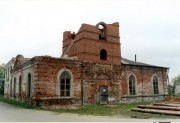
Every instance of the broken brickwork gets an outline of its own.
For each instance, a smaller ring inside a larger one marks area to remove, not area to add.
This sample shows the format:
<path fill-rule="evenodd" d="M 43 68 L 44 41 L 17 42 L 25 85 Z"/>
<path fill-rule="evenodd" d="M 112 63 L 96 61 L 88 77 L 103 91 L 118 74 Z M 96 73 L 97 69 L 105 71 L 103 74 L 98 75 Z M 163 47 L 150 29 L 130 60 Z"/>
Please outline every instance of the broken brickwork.
<path fill-rule="evenodd" d="M 97 63 L 108 64 L 113 64 L 120 65 L 121 63 L 121 55 L 120 44 L 119 27 L 119 23 L 107 24 L 103 23 L 105 22 L 100 22 L 95 26 L 87 24 L 82 24 L 82 25 L 79 30 L 75 35 L 76 35 L 75 38 L 72 38 L 72 35 L 70 31 L 65 31 L 63 34 L 63 55 L 67 55 L 71 57 L 75 56 L 82 60 L 92 61 Z M 101 60 L 99 54 L 102 49 L 105 49 L 107 52 L 107 59 L 105 60 Z M 100 30 L 98 26 L 103 26 L 104 28 L 104 37 L 107 37 L 104 39 L 99 39 L 100 34 L 101 34 Z"/>
<path fill-rule="evenodd" d="M 82 25 L 77 33 L 68 31 L 63 32 L 63 53 L 60 58 L 56 58 L 48 56 L 36 56 L 30 59 L 25 58 L 21 55 L 17 55 L 16 59 L 6 65 L 6 71 L 10 66 L 14 66 L 10 72 L 9 70 L 10 80 L 8 80 L 6 75 L 5 90 L 5 97 L 28 101 L 36 105 L 49 106 L 79 106 L 89 104 L 115 104 L 125 102 L 156 100 L 162 100 L 167 94 L 168 68 L 150 65 L 128 60 L 121 57 L 120 39 L 119 32 L 119 23 L 107 24 L 100 22 L 94 26 L 87 24 L 82 24 Z M 134 83 L 133 87 L 134 91 L 132 94 L 132 87 L 129 79 L 131 75 L 134 76 Z M 154 87 L 154 75 L 157 79 L 156 85 Z"/>

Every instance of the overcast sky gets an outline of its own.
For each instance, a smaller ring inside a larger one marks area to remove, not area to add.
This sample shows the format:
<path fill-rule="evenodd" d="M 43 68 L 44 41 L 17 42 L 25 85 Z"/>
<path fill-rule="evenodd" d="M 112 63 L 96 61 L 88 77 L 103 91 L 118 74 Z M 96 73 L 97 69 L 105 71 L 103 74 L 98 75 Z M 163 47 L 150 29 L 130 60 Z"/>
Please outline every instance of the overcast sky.
<path fill-rule="evenodd" d="M 120 34 L 122 57 L 132 60 L 134 60 L 134 55 L 137 54 L 137 61 L 159 66 L 169 67 L 170 69 L 169 73 L 170 79 L 180 73 L 180 0 L 11 0 L 0 0 L 0 64 L 8 62 L 12 57 L 16 57 L 17 54 L 21 54 L 25 57 L 30 58 L 35 56 L 48 55 L 55 57 L 60 57 L 62 52 L 62 37 L 64 31 L 73 31 L 77 32 L 83 22 L 84 23 L 95 25 L 101 21 L 110 24 L 116 22 L 120 22 Z"/>

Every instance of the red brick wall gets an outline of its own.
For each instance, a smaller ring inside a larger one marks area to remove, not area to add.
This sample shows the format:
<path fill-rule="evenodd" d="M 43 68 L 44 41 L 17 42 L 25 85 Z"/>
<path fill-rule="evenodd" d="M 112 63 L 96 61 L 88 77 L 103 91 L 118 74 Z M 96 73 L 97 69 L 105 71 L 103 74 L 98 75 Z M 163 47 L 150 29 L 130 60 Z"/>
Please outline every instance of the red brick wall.
<path fill-rule="evenodd" d="M 14 98 L 25 100 L 29 98 L 28 96 L 27 98 L 27 90 L 28 74 L 31 74 L 31 79 L 32 77 L 31 82 L 32 82 L 31 87 L 31 97 L 33 97 L 35 93 L 34 86 L 35 88 L 35 84 L 34 84 L 37 80 L 37 71 L 36 62 L 35 58 L 32 59 L 26 62 L 22 65 L 17 66 L 13 68 L 13 70 L 11 74 L 12 80 L 12 95 L 14 95 L 14 78 L 16 78 L 16 85 L 15 96 Z M 19 94 L 19 79 L 21 75 L 21 97 Z M 9 82 L 9 90 L 11 85 Z"/>
<path fill-rule="evenodd" d="M 83 63 L 84 68 L 83 69 L 83 82 L 86 88 L 84 92 L 83 91 L 84 95 L 85 101 L 89 103 L 99 103 L 99 87 L 102 86 L 107 86 L 108 88 L 109 98 L 113 98 L 115 102 L 119 102 L 120 90 L 119 92 L 119 88 L 118 90 L 120 82 L 119 78 L 120 72 L 119 66 L 104 65 L 100 64 L 89 63 L 87 62 L 88 63 Z M 111 103 L 110 101 L 109 103 Z"/>
<path fill-rule="evenodd" d="M 99 40 L 99 36 L 100 32 L 97 28 L 98 24 L 95 26 L 86 24 L 82 24 L 79 30 L 74 39 L 72 39 L 72 33 L 69 31 L 64 32 L 63 37 L 63 54 L 71 57 L 74 56 L 78 57 L 78 60 L 69 59 L 57 58 L 49 57 L 45 56 L 35 57 L 29 61 L 22 65 L 17 66 L 13 71 L 13 78 L 17 77 L 16 78 L 16 83 L 18 83 L 18 79 L 19 75 L 22 75 L 23 83 L 23 93 L 21 98 L 26 100 L 27 83 L 27 76 L 30 72 L 32 76 L 32 99 L 36 102 L 42 103 L 45 105 L 50 105 L 57 104 L 64 105 L 94 103 L 98 103 L 99 99 L 99 86 L 108 86 L 109 95 L 108 96 L 111 101 L 117 102 L 121 102 L 125 98 L 153 97 L 153 91 L 152 76 L 155 75 L 158 77 L 159 85 L 159 95 L 163 95 L 167 93 L 167 69 L 165 68 L 154 67 L 138 66 L 129 65 L 121 64 L 121 51 L 120 46 L 119 25 L 118 23 L 108 24 L 103 23 L 106 27 L 106 40 Z M 71 71 L 73 77 L 71 94 L 72 94 L 70 98 L 61 98 L 58 93 L 60 93 L 57 88 L 59 87 L 58 80 L 59 70 L 66 69 Z M 128 95 L 128 78 L 131 73 L 136 77 L 136 95 Z M 100 50 L 105 49 L 107 52 L 107 60 L 100 60 Z"/>
<path fill-rule="evenodd" d="M 41 57 L 36 60 L 40 61 L 37 63 L 38 69 L 37 74 L 38 72 L 38 81 L 35 83 L 39 84 L 36 86 L 36 97 L 57 97 L 56 92 L 56 87 L 60 85 L 57 85 L 57 79 L 58 73 L 61 69 L 65 69 L 65 68 L 69 70 L 73 73 L 73 84 L 76 85 L 80 85 L 81 80 L 80 79 L 80 75 L 81 75 L 80 71 L 80 67 L 81 66 L 77 65 L 81 63 L 77 63 L 71 60 L 63 60 L 45 57 Z M 81 95 L 81 90 L 80 90 L 74 86 L 72 90 L 73 90 L 73 97 L 80 97 Z"/>
<path fill-rule="evenodd" d="M 134 96 L 153 96 L 153 85 L 152 78 L 155 74 L 158 78 L 159 91 L 159 95 L 162 95 L 167 94 L 167 69 L 163 68 L 146 67 L 136 66 L 127 65 L 123 65 L 122 68 L 122 73 L 121 78 L 122 82 L 121 86 L 122 90 L 122 97 L 130 96 L 132 96 L 128 94 L 128 78 L 131 74 L 135 75 L 136 79 L 136 95 Z"/>
<path fill-rule="evenodd" d="M 89 104 L 99 103 L 99 86 L 108 86 L 108 91 L 109 103 L 115 103 L 122 102 L 126 98 L 133 99 L 142 98 L 153 97 L 153 91 L 152 76 L 154 75 L 158 76 L 159 84 L 159 95 L 156 95 L 157 97 L 161 95 L 167 94 L 167 69 L 163 68 L 147 67 L 136 66 L 126 65 L 113 65 L 98 64 L 93 62 L 89 62 L 78 60 L 70 60 L 43 56 L 41 57 L 34 57 L 23 66 L 15 68 L 13 71 L 13 78 L 17 77 L 16 78 L 16 94 L 18 98 L 25 100 L 29 100 L 31 98 L 27 98 L 26 94 L 27 90 L 27 77 L 28 73 L 31 73 L 32 77 L 32 101 L 37 104 L 48 105 L 70 105 L 79 104 L 77 105 L 85 104 Z M 63 69 L 71 71 L 73 77 L 72 86 L 72 91 L 71 89 L 72 94 L 70 98 L 63 98 L 57 95 L 58 81 L 58 72 Z M 136 95 L 132 96 L 128 94 L 128 76 L 131 74 L 135 75 L 136 79 Z M 22 96 L 18 97 L 18 77 L 22 74 L 23 91 Z M 127 99 L 124 101 L 128 101 Z"/>
<path fill-rule="evenodd" d="M 65 53 L 70 56 L 76 56 L 81 60 L 93 61 L 93 62 L 105 64 L 115 64 L 120 65 L 121 63 L 121 56 L 120 45 L 119 28 L 119 24 L 117 23 L 115 24 L 104 24 L 106 25 L 107 33 L 106 32 L 107 37 L 106 40 L 99 40 L 99 35 L 100 33 L 97 27 L 95 26 L 90 25 L 86 24 L 83 24 L 77 34 L 75 39 L 72 39 L 70 36 L 68 39 L 67 34 L 69 32 L 64 32 L 63 47 L 63 53 Z M 100 60 L 100 50 L 101 50 L 104 49 L 107 51 L 107 60 Z M 73 44 L 70 49 L 66 52 L 67 47 L 71 44 L 72 41 L 73 43 Z"/>
<path fill-rule="evenodd" d="M 35 83 L 35 89 L 34 87 L 36 94 L 33 96 L 37 99 L 49 99 L 58 98 L 57 93 L 57 83 L 57 79 L 58 73 L 60 70 L 65 68 L 71 71 L 73 75 L 73 85 L 72 94 L 73 94 L 71 98 L 77 99 L 78 97 L 81 101 L 83 97 L 84 103 L 94 103 L 98 102 L 98 90 L 100 86 L 105 85 L 103 86 L 108 86 L 110 89 L 109 93 L 111 97 L 115 98 L 116 102 L 118 102 L 119 97 L 119 92 L 118 87 L 116 84 L 120 82 L 119 77 L 119 66 L 114 66 L 114 68 L 110 65 L 104 65 L 87 62 L 84 62 L 76 60 L 66 60 L 54 58 L 46 57 L 38 57 L 37 60 L 37 74 L 38 79 Z M 70 104 L 72 103 L 68 102 L 66 102 Z M 117 88 L 118 89 L 113 89 L 113 88 Z M 85 88 L 86 86 L 86 89 L 82 89 Z"/>

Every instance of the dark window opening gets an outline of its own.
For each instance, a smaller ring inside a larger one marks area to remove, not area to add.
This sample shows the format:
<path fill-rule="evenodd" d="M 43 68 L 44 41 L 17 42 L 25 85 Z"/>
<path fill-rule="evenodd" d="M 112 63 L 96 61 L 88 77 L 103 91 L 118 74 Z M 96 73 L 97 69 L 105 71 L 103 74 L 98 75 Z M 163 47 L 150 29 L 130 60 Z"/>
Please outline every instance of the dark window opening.
<path fill-rule="evenodd" d="M 10 71 L 9 73 L 9 68 L 8 66 L 7 76 L 7 80 L 9 80 L 9 75 Z"/>
<path fill-rule="evenodd" d="M 73 40 L 74 38 L 75 40 L 76 35 L 74 31 L 71 35 Z"/>
<path fill-rule="evenodd" d="M 28 77 L 27 90 L 27 97 L 31 97 L 31 74 L 29 72 Z"/>
<path fill-rule="evenodd" d="M 66 97 L 70 96 L 70 83 L 71 77 L 69 72 L 65 71 L 61 74 L 60 79 L 60 96 L 62 96 Z"/>
<path fill-rule="evenodd" d="M 132 74 L 129 78 L 129 94 L 131 95 L 135 95 L 136 94 L 135 85 L 135 78 Z"/>
<path fill-rule="evenodd" d="M 10 87 L 10 94 L 12 98 L 12 80 L 11 78 Z"/>
<path fill-rule="evenodd" d="M 22 80 L 20 75 L 19 80 L 19 96 L 21 96 L 21 95 L 22 87 L 21 89 L 22 85 Z"/>
<path fill-rule="evenodd" d="M 99 39 L 100 40 L 106 40 L 105 35 L 105 31 L 104 30 L 100 30 Z"/>
<path fill-rule="evenodd" d="M 158 79 L 155 75 L 153 78 L 153 88 L 154 94 L 159 94 L 158 85 Z"/>
<path fill-rule="evenodd" d="M 100 52 L 100 59 L 103 60 L 107 60 L 107 51 L 104 49 L 103 48 Z"/>
<path fill-rule="evenodd" d="M 16 78 L 14 78 L 14 91 L 13 95 L 15 98 L 16 94 Z"/>

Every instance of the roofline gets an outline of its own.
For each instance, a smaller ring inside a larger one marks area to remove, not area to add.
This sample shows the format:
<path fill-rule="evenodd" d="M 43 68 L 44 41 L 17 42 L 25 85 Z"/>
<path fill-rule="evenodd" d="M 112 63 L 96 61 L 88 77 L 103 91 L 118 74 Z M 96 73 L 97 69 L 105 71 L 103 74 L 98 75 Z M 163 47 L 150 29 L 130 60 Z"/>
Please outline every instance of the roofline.
<path fill-rule="evenodd" d="M 122 65 L 129 66 L 138 66 L 145 67 L 158 68 L 171 69 L 167 67 L 156 66 L 144 65 L 139 65 L 127 64 L 121 63 Z"/>

